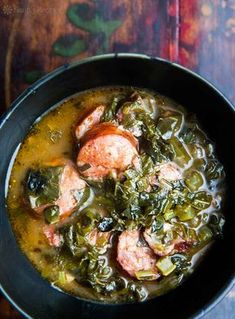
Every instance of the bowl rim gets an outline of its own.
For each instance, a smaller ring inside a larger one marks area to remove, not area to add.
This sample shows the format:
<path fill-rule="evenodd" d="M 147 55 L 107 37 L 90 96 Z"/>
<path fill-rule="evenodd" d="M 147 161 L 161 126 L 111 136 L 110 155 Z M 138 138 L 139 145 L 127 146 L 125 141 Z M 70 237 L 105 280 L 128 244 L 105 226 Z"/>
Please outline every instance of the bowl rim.
<path fill-rule="evenodd" d="M 123 58 L 133 58 L 147 60 L 151 60 L 166 64 L 172 66 L 180 71 L 189 75 L 197 80 L 206 86 L 212 91 L 222 98 L 231 110 L 235 113 L 235 107 L 232 103 L 216 86 L 206 79 L 200 75 L 189 69 L 179 64 L 160 57 L 151 56 L 146 54 L 134 53 L 107 53 L 109 54 L 104 54 L 92 56 L 79 60 L 64 64 L 46 74 L 36 81 L 22 92 L 11 104 L 9 108 L 0 116 L 0 131 L 6 122 L 14 111 L 26 98 L 32 94 L 34 94 L 39 87 L 55 77 L 63 73 L 64 71 L 75 68 L 81 65 L 101 60 L 105 60 Z M 224 285 L 211 299 L 203 308 L 194 313 L 194 315 L 190 318 L 195 319 L 199 319 L 209 312 L 218 304 L 219 304 L 232 288 L 235 284 L 235 269 L 234 274 Z M 0 282 L 0 291 L 4 297 L 8 300 L 19 313 L 28 319 L 34 319 L 29 315 L 12 299 L 4 288 Z M 117 304 L 104 304 L 109 307 L 117 306 Z"/>

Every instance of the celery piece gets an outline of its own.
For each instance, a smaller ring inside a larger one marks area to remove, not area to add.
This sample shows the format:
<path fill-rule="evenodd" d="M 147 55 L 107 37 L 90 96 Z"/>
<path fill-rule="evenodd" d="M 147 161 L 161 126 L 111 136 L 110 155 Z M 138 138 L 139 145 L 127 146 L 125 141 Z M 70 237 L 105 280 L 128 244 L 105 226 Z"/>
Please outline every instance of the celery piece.
<path fill-rule="evenodd" d="M 157 267 L 164 276 L 167 276 L 175 270 L 176 267 L 177 266 L 173 264 L 170 257 L 168 256 L 164 257 L 162 257 L 157 261 L 156 265 Z"/>
<path fill-rule="evenodd" d="M 142 271 L 137 271 L 135 274 L 136 278 L 139 280 L 152 280 L 156 279 L 156 273 L 155 273 L 151 270 L 140 270 Z"/>
<path fill-rule="evenodd" d="M 196 210 L 190 205 L 186 204 L 182 205 L 177 205 L 175 211 L 176 215 L 180 220 L 181 221 L 186 221 L 190 220 L 194 218 L 196 214 Z"/>
<path fill-rule="evenodd" d="M 64 271 L 59 271 L 58 274 L 58 283 L 62 285 L 65 284 L 66 284 L 67 280 L 66 279 L 66 275 Z"/>
<path fill-rule="evenodd" d="M 186 174 L 185 183 L 187 185 L 190 190 L 190 191 L 194 192 L 198 190 L 203 184 L 203 179 L 201 174 L 197 171 L 193 170 L 189 170 Z"/>
<path fill-rule="evenodd" d="M 67 284 L 65 283 L 69 283 L 71 282 L 75 279 L 73 275 L 65 271 L 59 271 L 58 274 L 58 283 L 62 285 Z"/>
<path fill-rule="evenodd" d="M 174 137 L 173 137 L 167 141 L 172 145 L 174 152 L 175 156 L 175 160 L 179 166 L 183 167 L 191 160 L 191 156 L 190 155 L 184 146 L 179 140 L 178 138 Z"/>

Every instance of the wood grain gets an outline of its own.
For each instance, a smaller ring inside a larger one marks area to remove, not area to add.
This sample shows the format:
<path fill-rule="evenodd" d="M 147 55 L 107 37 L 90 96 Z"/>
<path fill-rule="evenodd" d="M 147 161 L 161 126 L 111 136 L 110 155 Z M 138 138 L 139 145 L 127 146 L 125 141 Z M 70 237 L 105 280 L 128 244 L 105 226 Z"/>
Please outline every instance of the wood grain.
<path fill-rule="evenodd" d="M 39 1 L 31 0 L 0 0 L 0 111 L 4 110 L 28 85 L 34 82 L 37 78 L 62 64 L 96 54 L 112 52 L 139 52 L 162 57 L 181 64 L 197 72 L 212 82 L 235 103 L 235 11 L 235 0 L 192 0 L 188 1 L 180 0 L 88 0 L 43 0 Z M 235 288 L 212 312 L 204 317 L 208 319 L 235 319 Z M 0 296 L 0 318 L 4 319 L 21 317 L 9 304 L 4 298 Z"/>

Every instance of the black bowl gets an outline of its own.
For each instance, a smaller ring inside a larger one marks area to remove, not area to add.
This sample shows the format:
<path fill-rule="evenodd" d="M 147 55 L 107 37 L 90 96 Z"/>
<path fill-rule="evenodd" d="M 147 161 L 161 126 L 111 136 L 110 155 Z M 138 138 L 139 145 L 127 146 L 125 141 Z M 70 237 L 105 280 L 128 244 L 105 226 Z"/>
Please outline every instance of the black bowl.
<path fill-rule="evenodd" d="M 0 127 L 0 182 L 0 283 L 2 291 L 15 307 L 28 318 L 98 318 L 125 318 L 129 316 L 136 318 L 146 315 L 157 318 L 199 318 L 214 306 L 228 291 L 234 282 L 235 266 L 235 217 L 233 201 L 235 180 L 234 159 L 235 141 L 234 137 L 235 119 L 235 113 L 233 107 L 225 97 L 209 83 L 197 75 L 178 65 L 163 60 L 142 55 L 130 54 L 111 54 L 88 59 L 63 66 L 41 79 L 23 93 L 13 104 L 9 111 L 2 117 Z M 32 124 L 39 116 L 53 105 L 65 98 L 75 93 L 92 88 L 106 85 L 124 85 L 142 87 L 154 90 L 174 99 L 191 111 L 196 113 L 203 128 L 211 139 L 216 142 L 217 155 L 225 168 L 227 179 L 227 197 L 224 212 L 226 219 L 223 239 L 216 242 L 192 276 L 187 279 L 181 286 L 165 295 L 142 303 L 115 305 L 107 305 L 79 299 L 54 289 L 47 281 L 43 280 L 39 274 L 20 250 L 17 244 L 9 221 L 5 204 L 5 187 L 9 174 L 9 167 L 15 150 L 21 142 Z"/>

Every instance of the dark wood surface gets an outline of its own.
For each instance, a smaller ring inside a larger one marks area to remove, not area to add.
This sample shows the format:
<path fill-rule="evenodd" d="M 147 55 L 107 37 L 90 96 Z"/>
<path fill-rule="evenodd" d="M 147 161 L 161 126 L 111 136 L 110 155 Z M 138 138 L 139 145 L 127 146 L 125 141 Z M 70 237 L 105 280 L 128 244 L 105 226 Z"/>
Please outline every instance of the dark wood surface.
<path fill-rule="evenodd" d="M 69 0 L 0 0 L 0 112 L 4 111 L 17 96 L 28 86 L 44 74 L 62 64 L 93 55 L 111 52 L 137 52 L 165 58 L 179 63 L 197 72 L 212 82 L 235 104 L 235 0 Z M 216 308 L 206 315 L 204 319 L 235 319 L 235 287 Z M 0 319 L 22 318 L 0 294 Z"/>

